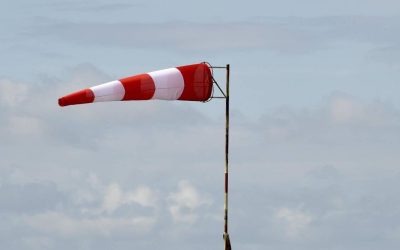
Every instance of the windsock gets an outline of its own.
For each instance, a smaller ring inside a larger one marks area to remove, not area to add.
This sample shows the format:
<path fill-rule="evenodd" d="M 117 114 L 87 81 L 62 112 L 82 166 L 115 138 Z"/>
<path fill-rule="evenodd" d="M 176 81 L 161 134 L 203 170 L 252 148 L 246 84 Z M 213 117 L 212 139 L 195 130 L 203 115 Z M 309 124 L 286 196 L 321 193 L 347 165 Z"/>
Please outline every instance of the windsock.
<path fill-rule="evenodd" d="M 60 98 L 58 102 L 60 106 L 65 106 L 97 102 L 116 101 L 145 100 L 155 99 L 162 100 L 202 101 L 206 101 L 211 97 L 212 87 L 212 74 L 209 66 L 205 62 L 199 64 L 195 64 L 160 70 L 116 80 L 92 87 L 75 92 Z"/>

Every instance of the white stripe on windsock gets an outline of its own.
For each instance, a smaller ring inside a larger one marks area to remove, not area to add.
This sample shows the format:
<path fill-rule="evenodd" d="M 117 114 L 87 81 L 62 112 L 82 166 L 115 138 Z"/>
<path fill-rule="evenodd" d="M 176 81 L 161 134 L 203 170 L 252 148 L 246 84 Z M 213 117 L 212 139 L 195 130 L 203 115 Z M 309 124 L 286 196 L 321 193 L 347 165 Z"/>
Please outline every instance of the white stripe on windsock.
<path fill-rule="evenodd" d="M 89 88 L 93 91 L 94 95 L 94 102 L 114 101 L 118 101 L 122 100 L 125 94 L 125 90 L 121 82 L 117 80 L 109 82 L 96 86 Z"/>
<path fill-rule="evenodd" d="M 176 68 L 170 68 L 163 70 L 155 71 L 148 73 L 153 80 L 155 87 L 155 92 L 152 99 L 167 100 L 177 100 L 181 96 L 184 89 L 184 80 L 182 75 L 180 71 Z"/>

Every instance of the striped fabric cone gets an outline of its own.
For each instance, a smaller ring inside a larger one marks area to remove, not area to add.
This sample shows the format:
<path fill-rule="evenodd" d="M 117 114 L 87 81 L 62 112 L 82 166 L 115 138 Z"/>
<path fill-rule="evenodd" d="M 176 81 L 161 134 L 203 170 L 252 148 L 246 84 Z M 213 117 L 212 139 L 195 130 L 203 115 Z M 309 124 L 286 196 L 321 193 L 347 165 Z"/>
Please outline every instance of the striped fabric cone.
<path fill-rule="evenodd" d="M 206 101 L 211 97 L 212 87 L 212 76 L 211 71 L 208 65 L 204 63 L 200 63 L 161 70 L 129 77 L 109 82 L 86 89 L 78 91 L 60 98 L 58 102 L 60 106 L 65 106 L 97 102 L 116 101 L 145 100 L 155 99 L 162 100 L 202 101 Z"/>

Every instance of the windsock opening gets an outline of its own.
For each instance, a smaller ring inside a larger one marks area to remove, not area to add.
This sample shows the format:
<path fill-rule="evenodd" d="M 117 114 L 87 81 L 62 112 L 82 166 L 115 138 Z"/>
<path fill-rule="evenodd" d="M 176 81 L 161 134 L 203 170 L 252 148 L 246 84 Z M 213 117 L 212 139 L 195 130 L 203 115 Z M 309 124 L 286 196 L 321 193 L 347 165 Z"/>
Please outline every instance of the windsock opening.
<path fill-rule="evenodd" d="M 185 87 L 183 92 L 179 99 L 179 100 L 190 101 L 200 101 L 204 102 L 210 99 L 212 91 L 213 84 L 212 79 L 212 73 L 208 65 L 204 63 L 199 63 L 201 64 L 196 64 L 177 67 L 182 74 L 185 82 Z"/>
<path fill-rule="evenodd" d="M 70 105 L 83 104 L 88 103 L 92 103 L 94 100 L 94 96 L 93 92 L 89 89 L 84 89 L 65 96 L 58 99 L 58 104 L 62 107 Z"/>

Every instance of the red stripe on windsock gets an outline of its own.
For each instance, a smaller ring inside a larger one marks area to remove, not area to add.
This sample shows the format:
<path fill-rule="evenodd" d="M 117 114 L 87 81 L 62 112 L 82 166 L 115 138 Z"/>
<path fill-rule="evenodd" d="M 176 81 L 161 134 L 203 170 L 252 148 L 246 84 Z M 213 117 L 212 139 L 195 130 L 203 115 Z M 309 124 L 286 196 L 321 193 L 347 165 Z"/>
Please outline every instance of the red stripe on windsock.
<path fill-rule="evenodd" d="M 125 90 L 125 94 L 122 100 L 147 100 L 152 98 L 155 92 L 155 85 L 152 78 L 147 74 L 139 74 L 141 75 L 137 75 L 130 77 L 124 78 L 119 80 L 122 84 Z"/>
<path fill-rule="evenodd" d="M 185 86 L 183 92 L 178 100 L 199 101 L 206 101 L 210 98 L 212 90 L 212 76 L 211 71 L 207 64 L 203 63 L 200 64 L 196 64 L 184 66 L 176 67 L 181 73 L 184 79 Z"/>
<path fill-rule="evenodd" d="M 59 105 L 62 106 L 74 105 L 79 104 L 92 103 L 94 100 L 94 96 L 93 92 L 89 89 L 85 89 L 73 93 L 63 97 L 58 100 Z"/>

